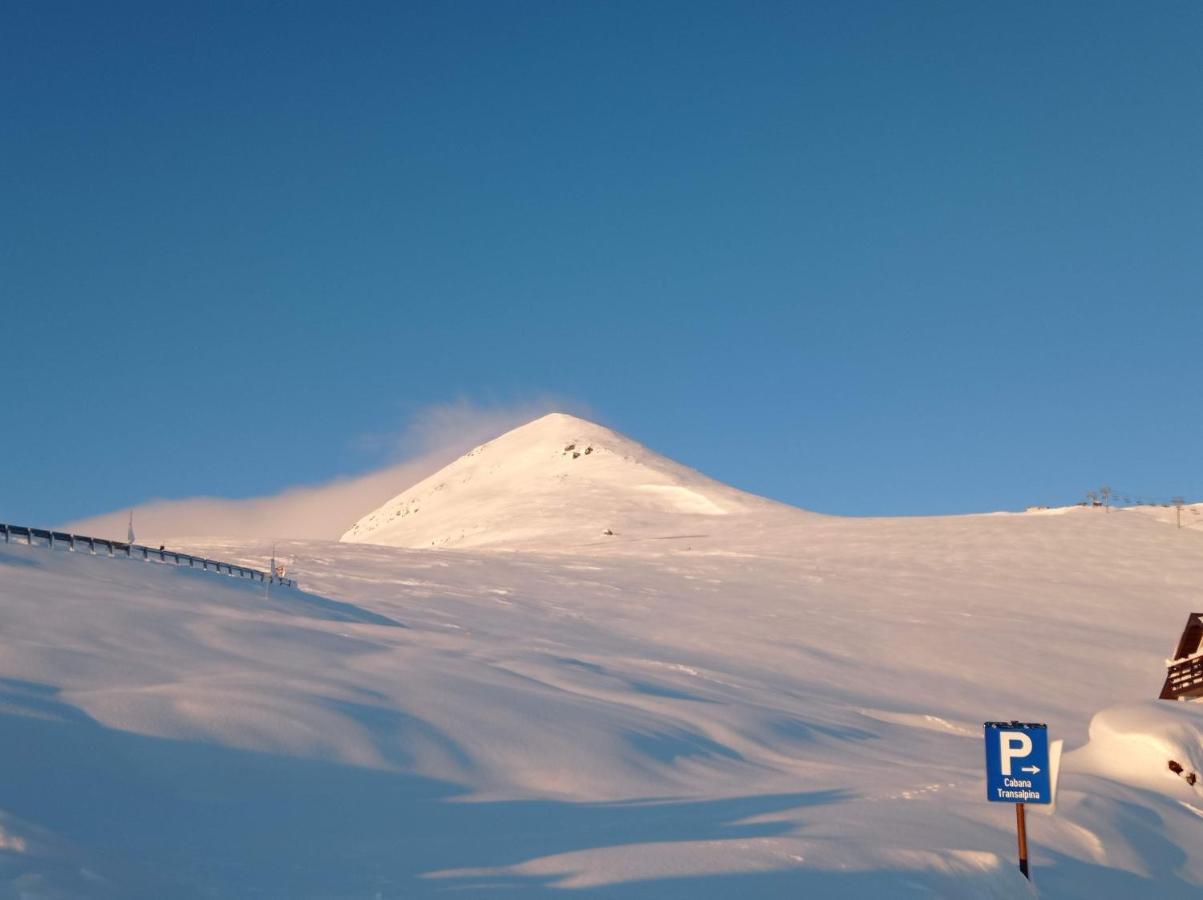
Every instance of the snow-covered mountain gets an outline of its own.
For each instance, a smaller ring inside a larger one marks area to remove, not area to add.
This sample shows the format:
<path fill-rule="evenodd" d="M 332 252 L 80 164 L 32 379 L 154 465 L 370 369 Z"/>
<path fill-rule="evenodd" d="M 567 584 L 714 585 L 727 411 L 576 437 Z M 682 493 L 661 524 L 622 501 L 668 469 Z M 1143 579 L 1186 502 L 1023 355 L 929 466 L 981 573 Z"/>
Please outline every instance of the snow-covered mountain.
<path fill-rule="evenodd" d="M 677 537 L 688 532 L 707 533 L 716 527 L 716 517 L 806 513 L 735 489 L 664 457 L 610 429 L 570 415 L 553 412 L 478 447 L 361 518 L 342 537 L 342 541 L 412 548 L 524 547 L 551 550 Z"/>

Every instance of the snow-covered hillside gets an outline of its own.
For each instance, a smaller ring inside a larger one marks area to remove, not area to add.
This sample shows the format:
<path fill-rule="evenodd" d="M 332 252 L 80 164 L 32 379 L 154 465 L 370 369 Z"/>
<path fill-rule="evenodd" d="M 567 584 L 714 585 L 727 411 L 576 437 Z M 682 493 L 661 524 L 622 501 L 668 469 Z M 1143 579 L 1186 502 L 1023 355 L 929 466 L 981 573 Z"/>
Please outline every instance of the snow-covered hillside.
<path fill-rule="evenodd" d="M 402 494 L 422 503 L 392 540 L 459 539 L 446 528 L 479 496 L 482 521 L 504 524 L 504 493 L 479 484 L 530 484 L 503 542 L 473 549 L 411 549 L 374 543 L 287 542 L 303 591 L 274 590 L 188 569 L 0 543 L 0 896 L 39 898 L 403 898 L 430 896 L 779 897 L 1195 897 L 1203 887 L 1203 782 L 1184 778 L 1203 767 L 1203 716 L 1198 705 L 1155 702 L 1166 659 L 1189 612 L 1203 608 L 1203 534 L 1135 511 L 1073 508 L 1059 514 L 853 520 L 808 514 L 735 492 L 578 420 L 541 420 L 536 431 L 573 428 L 594 452 L 578 457 L 516 431 L 514 459 L 494 442 L 457 464 L 461 480 Z M 1066 744 L 1056 811 L 1031 810 L 1032 886 L 1016 871 L 1013 808 L 984 800 L 981 722 L 1016 719 L 1045 722 Z M 264 568 L 271 544 L 217 539 L 180 548 Z M 580 504 L 556 509 L 563 475 Z M 427 511 L 446 518 L 428 532 L 415 525 Z M 601 537 L 611 514 L 628 523 Z"/>
<path fill-rule="evenodd" d="M 736 490 L 668 459 L 607 428 L 569 415 L 553 412 L 478 447 L 360 519 L 342 536 L 343 541 L 415 548 L 523 547 L 543 550 L 584 547 L 600 543 L 669 538 L 687 532 L 710 532 L 714 517 L 747 513 L 805 515 L 798 510 Z"/>
<path fill-rule="evenodd" d="M 1179 513 L 1174 507 L 1166 505 L 1143 505 L 1127 508 L 1124 512 L 1134 512 L 1149 516 L 1161 522 L 1184 528 L 1203 529 L 1203 504 L 1185 504 Z"/>

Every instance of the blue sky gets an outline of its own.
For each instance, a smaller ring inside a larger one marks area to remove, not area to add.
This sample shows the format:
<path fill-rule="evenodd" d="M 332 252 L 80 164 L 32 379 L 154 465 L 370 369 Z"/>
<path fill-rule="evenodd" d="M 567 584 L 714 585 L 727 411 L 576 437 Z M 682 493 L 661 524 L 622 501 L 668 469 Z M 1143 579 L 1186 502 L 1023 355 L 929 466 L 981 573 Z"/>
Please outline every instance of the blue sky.
<path fill-rule="evenodd" d="M 1203 498 L 1199 404 L 1203 269 L 1203 7 L 1193 3 L 398 3 L 39 3 L 0 1 L 0 344 L 5 370 L 0 429 L 10 454 L 0 472 L 0 520 L 48 524 L 159 497 L 254 495 L 380 467 L 389 451 L 367 436 L 393 433 L 442 403 L 522 408 L 552 397 L 721 480 L 809 508 L 853 515 L 959 512 L 1071 501 L 1103 481 L 1144 496 Z"/>

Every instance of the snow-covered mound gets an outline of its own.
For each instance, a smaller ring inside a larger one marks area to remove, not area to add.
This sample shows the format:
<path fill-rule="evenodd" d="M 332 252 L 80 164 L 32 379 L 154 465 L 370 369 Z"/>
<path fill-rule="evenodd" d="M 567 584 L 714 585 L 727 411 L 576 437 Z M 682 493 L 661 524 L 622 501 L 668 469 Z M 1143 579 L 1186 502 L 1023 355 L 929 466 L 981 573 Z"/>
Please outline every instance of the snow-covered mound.
<path fill-rule="evenodd" d="M 709 531 L 712 518 L 754 512 L 780 514 L 790 508 L 730 487 L 664 457 L 607 428 L 566 414 L 552 413 L 520 427 L 478 447 L 360 519 L 342 537 L 342 541 L 414 548 L 493 547 L 581 548 L 615 536 L 623 542 L 676 536 L 691 530 Z"/>
<path fill-rule="evenodd" d="M 1106 709 L 1094 715 L 1089 727 L 1089 742 L 1069 756 L 1067 763 L 1075 772 L 1093 774 L 1103 778 L 1168 794 L 1203 805 L 1203 735 L 1203 708 L 1199 704 L 1151 701 Z"/>

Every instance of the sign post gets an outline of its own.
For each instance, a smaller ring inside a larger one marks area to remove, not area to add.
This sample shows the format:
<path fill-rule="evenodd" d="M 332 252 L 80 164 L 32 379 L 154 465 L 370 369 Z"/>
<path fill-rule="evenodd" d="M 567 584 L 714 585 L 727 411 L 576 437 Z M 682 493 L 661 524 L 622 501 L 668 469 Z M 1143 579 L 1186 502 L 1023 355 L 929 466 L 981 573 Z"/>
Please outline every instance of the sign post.
<path fill-rule="evenodd" d="M 1026 816 L 1024 802 L 1016 803 L 1017 836 L 1018 844 L 1019 866 L 1021 873 L 1030 880 L 1026 828 Z"/>
<path fill-rule="evenodd" d="M 1030 879 L 1028 857 L 1025 803 L 1050 804 L 1053 798 L 1047 724 L 1008 722 L 985 722 L 984 727 L 986 766 L 987 799 L 992 802 L 1015 803 L 1019 862 L 1020 873 Z"/>

